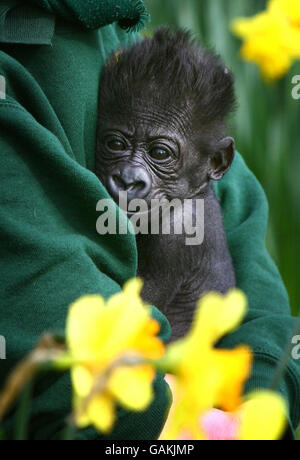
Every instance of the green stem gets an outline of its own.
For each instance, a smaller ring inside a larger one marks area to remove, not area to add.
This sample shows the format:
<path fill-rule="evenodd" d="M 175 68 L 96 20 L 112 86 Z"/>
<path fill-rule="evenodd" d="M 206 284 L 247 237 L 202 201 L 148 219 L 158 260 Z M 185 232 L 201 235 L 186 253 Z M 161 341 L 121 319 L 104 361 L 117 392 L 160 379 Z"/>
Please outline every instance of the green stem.
<path fill-rule="evenodd" d="M 19 441 L 23 441 L 27 440 L 28 436 L 28 429 L 30 414 L 30 409 L 32 396 L 33 382 L 31 381 L 25 388 L 21 396 L 19 406 L 17 410 L 16 419 L 15 440 Z"/>
<path fill-rule="evenodd" d="M 67 420 L 66 426 L 64 432 L 63 430 L 62 439 L 64 441 L 72 441 L 76 439 L 77 428 L 74 422 L 72 417 L 70 416 Z"/>

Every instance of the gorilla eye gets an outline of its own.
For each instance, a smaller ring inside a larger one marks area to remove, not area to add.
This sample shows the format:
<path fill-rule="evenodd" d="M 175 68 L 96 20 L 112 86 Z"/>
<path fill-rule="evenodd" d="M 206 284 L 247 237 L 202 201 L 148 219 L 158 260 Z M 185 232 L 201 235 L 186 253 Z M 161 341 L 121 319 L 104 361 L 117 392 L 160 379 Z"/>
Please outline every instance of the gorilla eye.
<path fill-rule="evenodd" d="M 124 151 L 126 148 L 125 143 L 118 139 L 108 139 L 110 140 L 106 141 L 106 146 L 112 151 Z"/>
<path fill-rule="evenodd" d="M 168 150 L 161 147 L 157 147 L 150 150 L 150 155 L 153 159 L 161 161 L 168 159 L 170 156 L 170 155 Z"/>

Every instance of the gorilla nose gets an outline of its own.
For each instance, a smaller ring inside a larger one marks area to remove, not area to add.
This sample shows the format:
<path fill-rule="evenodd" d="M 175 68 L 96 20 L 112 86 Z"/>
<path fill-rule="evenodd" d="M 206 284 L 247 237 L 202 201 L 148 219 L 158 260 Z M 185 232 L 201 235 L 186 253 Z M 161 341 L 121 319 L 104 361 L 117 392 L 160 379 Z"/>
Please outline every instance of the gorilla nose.
<path fill-rule="evenodd" d="M 145 169 L 140 167 L 134 167 L 126 165 L 127 166 L 116 168 L 110 175 L 108 179 L 108 188 L 114 199 L 119 200 L 119 192 L 126 192 L 129 201 L 135 198 L 143 198 L 147 196 L 151 190 L 152 184 L 151 178 Z"/>

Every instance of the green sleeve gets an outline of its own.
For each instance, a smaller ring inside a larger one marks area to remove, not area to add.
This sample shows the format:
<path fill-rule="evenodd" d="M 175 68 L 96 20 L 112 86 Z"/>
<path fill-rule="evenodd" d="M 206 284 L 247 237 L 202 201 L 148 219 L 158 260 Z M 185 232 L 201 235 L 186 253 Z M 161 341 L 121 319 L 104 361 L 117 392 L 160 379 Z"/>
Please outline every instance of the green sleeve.
<path fill-rule="evenodd" d="M 101 236 L 96 233 L 96 202 L 109 196 L 92 171 L 95 151 L 97 104 L 97 91 L 101 66 L 109 53 L 135 38 L 112 26 L 96 31 L 87 32 L 57 21 L 52 47 L 1 45 L 0 58 L 0 73 L 6 80 L 7 98 L 0 101 L 0 232 L 1 236 L 0 257 L 1 282 L 0 295 L 0 335 L 5 337 L 7 345 L 7 360 L 0 361 L 0 386 L 2 386 L 9 372 L 35 345 L 40 335 L 46 331 L 64 331 L 68 305 L 82 295 L 98 293 L 107 298 L 118 291 L 126 280 L 136 275 L 137 259 L 134 235 Z M 71 406 L 71 387 L 69 377 L 53 375 L 41 378 L 35 384 L 29 435 L 30 439 L 58 439 Z M 155 400 L 151 407 L 142 414 L 119 411 L 119 420 L 111 437 L 115 439 L 155 439 L 160 433 L 169 403 L 166 385 L 162 376 L 157 376 L 155 384 Z M 169 322 L 154 308 L 153 315 L 162 323 L 161 336 L 165 341 L 169 334 Z M 5 420 L 4 429 L 8 437 L 13 437 L 14 411 Z M 93 429 L 78 433 L 79 439 L 101 439 Z"/>
<path fill-rule="evenodd" d="M 135 38 L 133 34 L 127 34 L 116 26 L 103 27 L 99 31 L 87 30 L 57 18 L 51 46 L 0 45 L 0 74 L 6 78 L 8 99 L 0 101 L 0 271 L 1 277 L 0 300 L 0 332 L 7 340 L 7 360 L 0 363 L 0 386 L 9 371 L 34 345 L 42 332 L 63 329 L 69 303 L 85 293 L 99 293 L 106 297 L 118 291 L 125 280 L 135 275 L 137 263 L 136 245 L 133 237 L 124 235 L 100 237 L 96 232 L 96 202 L 108 196 L 93 173 L 94 167 L 97 109 L 97 92 L 101 68 L 109 53 Z M 247 388 L 268 386 L 278 360 L 294 326 L 294 321 L 290 315 L 288 298 L 277 270 L 265 249 L 265 235 L 267 220 L 267 204 L 262 190 L 238 155 L 231 171 L 217 187 L 223 209 L 228 241 L 237 274 L 238 284 L 249 296 L 250 310 L 247 320 L 237 332 L 224 340 L 224 345 L 230 347 L 238 343 L 249 343 L 253 348 L 256 358 L 253 376 Z M 39 380 L 35 387 L 30 434 L 31 439 L 57 439 L 62 429 L 72 401 L 69 377 L 54 377 Z M 110 439 L 155 439 L 159 434 L 168 406 L 167 388 L 162 377 L 158 376 L 155 384 L 156 398 L 149 410 L 140 415 L 119 411 L 119 422 Z M 290 403 L 292 427 L 299 423 L 299 362 L 291 361 L 280 389 Z M 169 333 L 168 321 L 154 308 L 153 313 L 162 323 L 161 337 L 166 340 Z M 92 429 L 79 433 L 80 439 L 100 439 Z M 13 417 L 12 412 L 4 425 L 8 433 L 12 433 Z"/>
<path fill-rule="evenodd" d="M 291 316 L 288 296 L 277 268 L 267 252 L 265 242 L 268 217 L 268 205 L 264 192 L 256 179 L 248 169 L 240 155 L 238 153 L 232 168 L 216 188 L 222 206 L 228 242 L 236 272 L 238 286 L 247 294 L 249 301 L 249 313 L 243 325 L 238 331 L 224 339 L 220 345 L 230 348 L 238 344 L 248 344 L 253 348 L 255 359 L 252 376 L 247 385 L 247 391 L 259 388 L 268 388 L 270 384 L 279 360 L 288 342 L 291 338 L 297 320 Z M 300 384 L 300 362 L 291 358 L 289 365 L 280 386 L 280 390 L 289 404 L 292 428 L 296 429 L 300 420 L 299 392 Z"/>

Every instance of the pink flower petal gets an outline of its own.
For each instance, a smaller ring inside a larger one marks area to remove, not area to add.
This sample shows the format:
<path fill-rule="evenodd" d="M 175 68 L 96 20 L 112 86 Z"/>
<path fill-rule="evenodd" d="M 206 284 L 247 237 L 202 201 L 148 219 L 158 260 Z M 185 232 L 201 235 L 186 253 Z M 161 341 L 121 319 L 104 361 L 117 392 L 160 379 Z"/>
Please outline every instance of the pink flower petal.
<path fill-rule="evenodd" d="M 201 424 L 206 435 L 208 439 L 213 441 L 222 440 L 236 440 L 238 435 L 239 423 L 238 419 L 235 415 L 226 413 L 217 409 L 213 409 L 206 414 L 201 420 Z"/>

